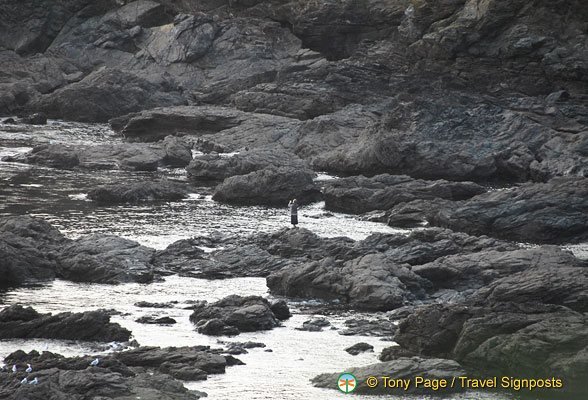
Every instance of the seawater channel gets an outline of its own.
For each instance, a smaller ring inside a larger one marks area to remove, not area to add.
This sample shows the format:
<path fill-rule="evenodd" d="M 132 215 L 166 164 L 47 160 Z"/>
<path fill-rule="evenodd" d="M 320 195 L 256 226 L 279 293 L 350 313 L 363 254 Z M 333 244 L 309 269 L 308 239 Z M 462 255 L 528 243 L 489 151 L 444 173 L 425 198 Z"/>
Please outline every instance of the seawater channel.
<path fill-rule="evenodd" d="M 237 278 L 222 280 L 206 280 L 168 275 L 164 281 L 147 284 L 108 285 L 76 283 L 60 280 L 0 292 L 0 307 L 13 304 L 33 307 L 40 312 L 77 312 L 105 308 L 119 311 L 112 319 L 133 332 L 134 337 L 141 345 L 166 346 L 208 345 L 223 348 L 222 342 L 263 342 L 267 347 L 250 349 L 249 353 L 237 356 L 247 365 L 228 367 L 225 374 L 210 375 L 207 381 L 184 382 L 188 388 L 206 392 L 210 399 L 268 399 L 285 400 L 320 399 L 324 400 L 348 398 L 352 396 L 335 390 L 314 388 L 310 382 L 311 378 L 323 372 L 345 372 L 346 368 L 376 363 L 379 352 L 393 342 L 375 337 L 339 335 L 346 319 L 359 317 L 370 318 L 376 314 L 363 314 L 351 311 L 326 317 L 335 329 L 312 332 L 297 330 L 303 322 L 313 317 L 306 303 L 288 302 L 294 315 L 281 326 L 270 331 L 244 333 L 236 337 L 210 337 L 197 333 L 188 318 L 191 312 L 188 308 L 191 301 L 198 300 L 214 301 L 231 294 L 270 296 L 264 278 Z M 176 180 L 186 180 L 185 169 L 161 169 L 155 172 L 61 170 L 8 162 L 0 162 L 0 216 L 27 215 L 41 217 L 50 222 L 70 238 L 96 233 L 112 234 L 134 240 L 153 248 L 162 249 L 176 240 L 196 236 L 205 236 L 215 232 L 244 236 L 259 232 L 273 232 L 289 225 L 288 208 L 238 207 L 213 202 L 208 193 L 199 193 L 198 188 L 184 201 L 132 205 L 100 206 L 86 199 L 86 193 L 97 185 L 167 177 Z M 106 125 L 51 121 L 45 126 L 0 125 L 0 157 L 26 152 L 36 145 L 53 142 L 89 146 L 120 141 Z M 301 225 L 322 236 L 346 236 L 359 241 L 374 232 L 400 232 L 383 224 L 367 222 L 348 215 L 326 212 L 321 202 L 300 209 Z M 109 349 L 92 343 L 38 339 L 0 340 L 0 359 L 19 348 L 26 351 L 48 348 L 54 352 L 69 356 L 91 354 L 98 356 Z M 479 391 L 452 394 L 449 399 L 488 400 L 511 399 L 509 394 Z M 164 326 L 136 323 L 136 319 L 146 314 L 173 317 L 178 323 Z M 343 350 L 357 342 L 368 342 L 374 346 L 374 351 L 353 356 Z M 174 308 L 139 308 L 133 305 L 138 301 L 159 302 L 176 302 Z M 359 396 L 364 399 L 403 398 L 391 396 Z M 434 398 L 427 396 L 409 396 L 414 400 Z M 585 252 L 585 246 L 575 250 Z"/>

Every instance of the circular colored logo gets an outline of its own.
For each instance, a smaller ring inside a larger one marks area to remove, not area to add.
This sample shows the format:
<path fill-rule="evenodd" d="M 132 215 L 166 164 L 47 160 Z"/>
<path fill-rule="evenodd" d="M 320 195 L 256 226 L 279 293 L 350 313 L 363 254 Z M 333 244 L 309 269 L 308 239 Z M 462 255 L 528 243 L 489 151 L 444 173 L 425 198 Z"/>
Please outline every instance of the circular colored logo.
<path fill-rule="evenodd" d="M 341 391 L 345 393 L 349 393 L 354 391 L 357 385 L 357 381 L 355 377 L 351 374 L 347 373 L 343 373 L 345 374 L 340 375 L 337 381 L 337 386 Z"/>

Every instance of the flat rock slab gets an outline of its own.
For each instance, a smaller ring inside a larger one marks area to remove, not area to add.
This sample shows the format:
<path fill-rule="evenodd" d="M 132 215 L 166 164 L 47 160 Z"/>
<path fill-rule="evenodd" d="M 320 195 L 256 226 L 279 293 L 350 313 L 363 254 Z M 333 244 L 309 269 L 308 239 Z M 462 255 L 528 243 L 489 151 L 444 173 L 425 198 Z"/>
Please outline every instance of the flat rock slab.
<path fill-rule="evenodd" d="M 109 342 L 116 341 L 125 341 L 129 340 L 131 332 L 116 323 L 111 323 L 109 315 L 103 311 L 90 311 L 82 313 L 41 314 L 29 307 L 25 308 L 19 305 L 14 305 L 3 309 L 0 313 L 0 337 L 4 339 L 9 338 L 38 338 L 79 340 Z"/>

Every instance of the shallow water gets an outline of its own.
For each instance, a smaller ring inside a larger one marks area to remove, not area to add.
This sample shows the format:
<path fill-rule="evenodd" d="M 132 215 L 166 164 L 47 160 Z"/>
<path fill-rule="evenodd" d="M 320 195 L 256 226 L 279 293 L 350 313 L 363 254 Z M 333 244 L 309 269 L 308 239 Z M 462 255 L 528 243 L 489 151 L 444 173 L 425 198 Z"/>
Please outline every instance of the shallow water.
<path fill-rule="evenodd" d="M 259 232 L 273 232 L 289 225 L 288 208 L 238 207 L 220 204 L 211 200 L 209 188 L 196 188 L 187 200 L 165 203 L 157 202 L 134 205 L 100 206 L 86 199 L 85 194 L 97 185 L 166 177 L 185 182 L 186 176 L 184 169 L 161 169 L 154 173 L 119 171 L 67 171 L 12 163 L 0 162 L 0 216 L 26 214 L 43 217 L 71 238 L 92 233 L 109 233 L 136 240 L 145 245 L 160 249 L 179 239 L 210 234 L 215 231 L 243 236 Z M 269 296 L 263 278 L 240 278 L 213 281 L 173 276 L 168 276 L 165 281 L 146 285 L 137 284 L 109 285 L 75 283 L 59 280 L 38 286 L 24 287 L 0 293 L 0 304 L 19 304 L 33 307 L 40 312 L 86 311 L 99 308 L 114 309 L 122 313 L 111 318 L 132 331 L 135 338 L 143 345 L 168 346 L 203 345 L 222 347 L 215 338 L 197 334 L 188 319 L 191 312 L 185 309 L 192 300 L 214 301 L 231 294 Z M 344 372 L 345 368 L 377 362 L 376 356 L 382 348 L 393 344 L 377 338 L 339 335 L 337 330 L 306 332 L 294 329 L 313 316 L 301 313 L 301 304 L 289 302 L 294 315 L 282 327 L 269 331 L 242 334 L 233 338 L 219 338 L 228 341 L 260 341 L 267 345 L 266 349 L 251 349 L 248 354 L 237 356 L 248 365 L 230 367 L 225 374 L 211 375 L 207 381 L 185 383 L 190 388 L 207 392 L 210 399 L 341 399 L 348 396 L 335 390 L 318 389 L 311 386 L 309 379 L 322 372 Z M 39 144 L 54 142 L 90 145 L 120 140 L 104 125 L 67 123 L 52 120 L 47 127 L 0 125 L 0 156 L 22 153 Z M 324 211 L 324 203 L 316 203 L 299 209 L 300 225 L 322 236 L 346 236 L 359 240 L 374 232 L 409 232 L 393 229 L 383 224 L 363 221 L 353 216 Z M 48 345 L 50 350 L 64 355 L 97 354 L 104 350 L 93 343 L 35 339 L 0 341 L 0 359 L 16 349 L 41 350 Z M 139 324 L 134 321 L 145 314 L 173 317 L 178 324 L 167 326 Z M 452 399 L 497 400 L 511 398 L 506 394 L 495 394 L 487 392 L 469 392 L 448 397 Z M 367 342 L 375 346 L 375 352 L 352 356 L 342 349 L 361 341 Z M 133 306 L 138 301 L 163 302 L 177 301 L 172 309 L 147 309 Z M 327 317 L 334 326 L 340 329 L 346 319 L 363 315 L 353 312 Z M 574 251 L 587 255 L 587 245 L 573 247 Z M 320 173 L 318 181 L 334 178 Z M 425 400 L 428 396 L 410 396 L 415 400 Z"/>

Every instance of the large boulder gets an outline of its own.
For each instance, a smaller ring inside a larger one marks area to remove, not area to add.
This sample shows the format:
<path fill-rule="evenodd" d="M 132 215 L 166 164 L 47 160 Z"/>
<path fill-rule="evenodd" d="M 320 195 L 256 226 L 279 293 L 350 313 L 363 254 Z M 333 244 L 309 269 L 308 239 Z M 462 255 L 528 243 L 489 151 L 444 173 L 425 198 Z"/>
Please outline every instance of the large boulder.
<path fill-rule="evenodd" d="M 252 172 L 245 175 L 238 175 L 227 178 L 214 189 L 213 200 L 235 204 L 284 206 L 290 200 L 296 198 L 300 204 L 312 203 L 322 198 L 320 191 L 313 182 L 314 172 L 308 169 L 295 169 L 282 167 L 278 168 L 268 168 Z"/>
<path fill-rule="evenodd" d="M 248 332 L 262 330 L 269 330 L 279 325 L 279 320 L 271 309 L 271 305 L 267 300 L 257 296 L 252 296 L 244 297 L 235 295 L 231 295 L 222 299 L 217 302 L 209 304 L 202 302 L 198 304 L 194 307 L 194 312 L 190 315 L 190 319 L 196 326 L 199 332 L 211 335 L 234 335 L 243 332 Z"/>
<path fill-rule="evenodd" d="M 268 287 L 273 294 L 304 298 L 316 298 L 328 300 L 336 300 L 350 305 L 359 309 L 377 311 L 385 311 L 400 307 L 412 301 L 425 296 L 424 289 L 429 284 L 426 280 L 413 273 L 408 265 L 395 263 L 388 259 L 382 254 L 376 253 L 367 255 L 345 262 L 337 262 L 331 258 L 327 258 L 321 261 L 311 262 L 301 265 L 289 266 L 271 274 L 266 279 Z"/>
<path fill-rule="evenodd" d="M 53 279 L 56 275 L 57 259 L 61 247 L 70 242 L 55 228 L 43 220 L 26 216 L 17 216 L 15 217 L 7 217 L 0 219 L 0 257 L 1 261 L 0 265 L 1 285 L 17 285 L 27 282 Z"/>
<path fill-rule="evenodd" d="M 407 202 L 417 199 L 431 199 L 438 198 L 450 200 L 464 200 L 487 191 L 482 186 L 469 182 L 450 182 L 442 180 L 432 181 L 415 180 L 407 176 L 395 176 L 384 174 L 368 178 L 361 176 L 339 179 L 330 182 L 325 185 L 323 192 L 326 209 L 351 213 L 363 213 L 375 210 L 386 210 L 400 203 Z"/>
<path fill-rule="evenodd" d="M 80 313 L 41 314 L 29 307 L 25 308 L 19 305 L 14 305 L 4 308 L 0 313 L 0 337 L 4 339 L 13 338 L 37 338 L 78 340 L 107 342 L 116 341 L 127 341 L 132 333 L 118 324 L 110 322 L 110 317 L 105 311 L 91 311 Z"/>
<path fill-rule="evenodd" d="M 145 247 L 134 241 L 110 235 L 95 234 L 82 237 L 74 241 L 63 249 L 59 256 L 59 265 L 57 269 L 57 275 L 64 279 L 79 282 L 85 282 L 115 284 L 131 282 L 147 283 L 152 281 L 154 277 L 154 270 L 151 260 L 155 250 Z"/>

